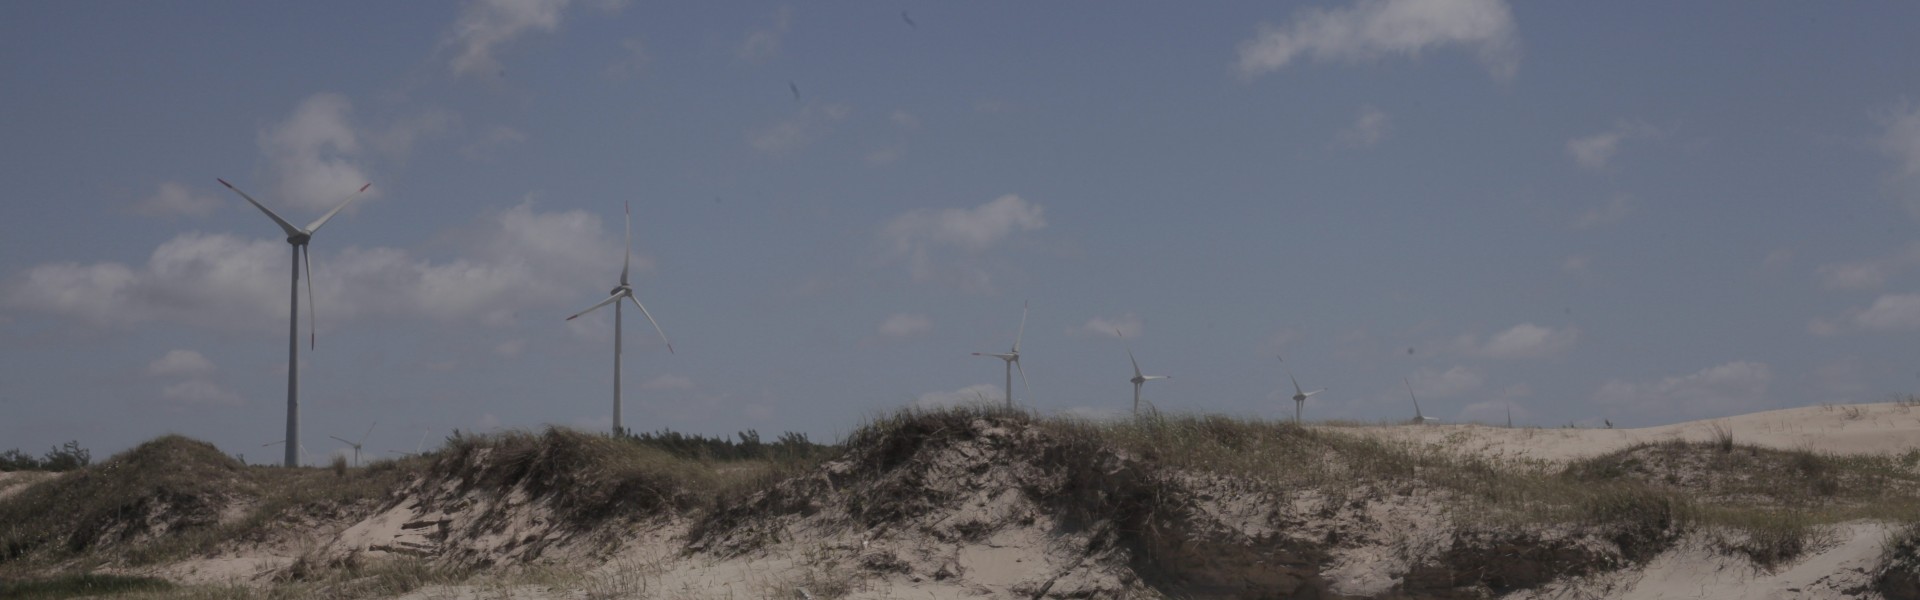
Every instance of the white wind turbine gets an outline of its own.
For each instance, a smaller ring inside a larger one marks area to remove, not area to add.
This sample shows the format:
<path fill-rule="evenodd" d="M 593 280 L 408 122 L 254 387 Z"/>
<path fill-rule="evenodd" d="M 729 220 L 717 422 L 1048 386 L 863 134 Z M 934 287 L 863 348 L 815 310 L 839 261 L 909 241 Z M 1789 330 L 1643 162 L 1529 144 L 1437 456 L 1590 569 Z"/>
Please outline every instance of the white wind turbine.
<path fill-rule="evenodd" d="M 1440 419 L 1424 417 L 1417 402 L 1417 398 L 1414 393 L 1407 378 L 1403 377 L 1403 383 L 1406 384 L 1411 399 L 1416 412 L 1416 416 L 1414 420 L 1414 424 L 1424 424 L 1430 421 L 1437 421 Z"/>
<path fill-rule="evenodd" d="M 328 435 L 331 438 L 346 444 L 352 448 L 353 452 L 353 465 L 357 467 L 364 441 L 369 436 L 371 432 L 377 424 L 375 421 L 363 435 L 358 442 L 351 441 L 335 436 Z"/>
<path fill-rule="evenodd" d="M 1301 424 L 1301 415 L 1304 403 L 1309 397 L 1328 390 L 1323 388 L 1309 392 L 1303 391 L 1297 380 L 1292 374 L 1289 367 L 1288 372 L 1289 376 L 1296 390 L 1296 394 L 1291 397 L 1296 403 L 1296 424 Z M 1284 365 L 1284 358 L 1280 356 L 1280 360 Z"/>
<path fill-rule="evenodd" d="M 1013 406 L 1011 392 L 1012 375 L 1016 368 L 1020 371 L 1024 391 L 1030 401 L 1031 391 L 1023 367 L 1020 363 L 1020 344 L 1027 315 L 1027 304 L 1023 302 L 1023 313 L 1021 323 L 1016 334 L 1016 339 L 1009 353 L 989 353 L 973 352 L 973 356 L 987 356 L 1001 359 L 1005 362 L 1006 372 L 1006 388 L 1005 405 L 1010 410 Z"/>
<path fill-rule="evenodd" d="M 313 299 L 310 253 L 308 247 L 311 238 L 326 223 L 371 186 L 368 182 L 352 194 L 341 204 L 304 228 L 296 227 L 224 179 L 218 179 L 222 184 L 242 197 L 272 219 L 287 235 L 286 241 L 292 246 L 292 254 L 289 341 L 288 402 L 285 466 L 292 467 L 298 464 L 297 450 L 301 450 L 298 438 L 298 368 L 297 358 L 298 302 L 301 266 L 304 261 L 309 272 L 308 288 L 310 305 Z M 317 344 L 317 337 L 312 330 L 316 321 L 310 306 L 310 350 Z"/>
<path fill-rule="evenodd" d="M 615 304 L 615 326 L 612 430 L 617 435 L 623 432 L 621 414 L 622 406 L 621 383 L 622 327 L 622 306 L 618 303 L 623 298 L 630 301 L 639 308 L 660 335 L 670 353 L 674 353 L 671 344 L 664 332 L 643 305 L 635 298 L 629 279 L 631 256 L 631 211 L 629 202 L 626 208 L 626 256 L 620 276 L 619 285 L 611 291 L 611 295 L 606 299 L 565 319 L 572 320 L 609 304 Z"/>
<path fill-rule="evenodd" d="M 1130 380 L 1133 385 L 1134 396 L 1133 409 L 1133 414 L 1138 416 L 1142 395 L 1142 389 L 1145 383 L 1153 380 L 1170 379 L 1170 376 L 1145 376 L 1132 353 L 1129 345 L 1127 352 L 1134 371 L 1134 376 Z M 1124 340 L 1124 334 L 1117 330 L 1115 335 Z"/>

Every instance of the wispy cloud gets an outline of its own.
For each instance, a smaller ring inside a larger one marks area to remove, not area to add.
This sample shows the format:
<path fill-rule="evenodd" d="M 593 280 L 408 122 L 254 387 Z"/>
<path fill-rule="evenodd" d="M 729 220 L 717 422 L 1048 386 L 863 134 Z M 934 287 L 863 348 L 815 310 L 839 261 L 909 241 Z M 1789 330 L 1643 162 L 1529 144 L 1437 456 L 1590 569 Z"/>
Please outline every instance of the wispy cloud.
<path fill-rule="evenodd" d="M 1283 28 L 1262 24 L 1258 35 L 1238 45 L 1238 69 L 1242 76 L 1250 78 L 1286 67 L 1303 55 L 1319 61 L 1359 62 L 1391 55 L 1415 56 L 1431 48 L 1460 45 L 1477 48 L 1481 62 L 1496 79 L 1509 79 L 1516 73 L 1520 59 L 1519 43 L 1511 10 L 1503 0 L 1359 0 L 1347 8 L 1334 10 L 1308 9 L 1296 14 L 1293 22 Z"/>
<path fill-rule="evenodd" d="M 986 272 L 958 261 L 943 261 L 942 257 L 956 254 L 963 256 L 977 255 L 992 250 L 1017 232 L 1038 230 L 1047 226 L 1043 207 L 1026 201 L 1017 195 L 1009 194 L 974 208 L 913 211 L 894 218 L 882 227 L 879 237 L 887 249 L 888 259 L 906 262 L 914 281 L 928 282 L 945 281 L 973 291 L 985 291 L 991 288 Z"/>
<path fill-rule="evenodd" d="M 451 62 L 452 73 L 459 76 L 497 72 L 501 67 L 495 56 L 497 48 L 529 33 L 555 31 L 560 24 L 562 13 L 569 4 L 570 0 L 474 0 L 467 3 L 449 33 L 445 44 L 455 48 L 455 55 Z"/>
<path fill-rule="evenodd" d="M 215 370 L 215 364 L 197 351 L 182 349 L 173 349 L 148 364 L 146 374 L 157 376 L 190 376 L 207 374 Z"/>
<path fill-rule="evenodd" d="M 744 61 L 757 63 L 766 61 L 779 55 L 784 41 L 784 36 L 790 28 L 792 20 L 792 11 L 790 7 L 783 7 L 772 15 L 767 26 L 749 32 L 736 49 L 736 57 Z"/>
<path fill-rule="evenodd" d="M 1881 288 L 1892 278 L 1912 269 L 1920 268 L 1920 242 L 1916 242 L 1891 255 L 1869 260 L 1823 265 L 1815 269 L 1815 273 L 1825 288 L 1843 290 L 1869 290 Z"/>
<path fill-rule="evenodd" d="M 1471 355 L 1499 359 L 1534 359 L 1552 356 L 1570 349 L 1579 337 L 1579 329 L 1572 327 L 1558 329 L 1527 323 L 1522 323 L 1492 335 L 1483 341 L 1477 335 L 1467 334 L 1455 339 L 1455 347 Z"/>
<path fill-rule="evenodd" d="M 1608 226 L 1622 222 L 1632 215 L 1634 210 L 1631 196 L 1622 194 L 1612 196 L 1604 204 L 1590 208 L 1575 219 L 1574 226 L 1579 229 L 1590 229 Z"/>
<path fill-rule="evenodd" d="M 1335 136 L 1337 144 L 1346 148 L 1363 148 L 1373 146 L 1389 135 L 1392 127 L 1391 118 L 1388 114 L 1374 107 L 1368 106 L 1361 108 L 1355 122 Z"/>
<path fill-rule="evenodd" d="M 225 201 L 214 195 L 206 194 L 180 183 L 170 181 L 159 184 L 155 193 L 138 201 L 131 206 L 131 210 L 136 213 L 149 216 L 203 216 L 224 205 Z"/>
<path fill-rule="evenodd" d="M 1747 412 L 1767 405 L 1767 391 L 1774 375 L 1766 364 L 1747 361 L 1734 361 L 1685 375 L 1664 377 L 1658 380 L 1638 382 L 1612 380 L 1602 385 L 1592 397 L 1597 404 L 1614 408 L 1621 415 L 1660 415 L 1672 418 L 1691 418 Z"/>
<path fill-rule="evenodd" d="M 878 327 L 878 333 L 885 337 L 901 338 L 926 333 L 932 329 L 932 321 L 924 315 L 901 313 L 888 316 Z"/>
<path fill-rule="evenodd" d="M 748 136 L 749 145 L 759 151 L 777 154 L 789 152 L 804 147 L 819 137 L 827 134 L 838 123 L 846 118 L 852 111 L 851 106 L 836 104 L 808 105 L 793 116 L 771 126 L 750 132 Z"/>
<path fill-rule="evenodd" d="M 1105 337 L 1113 337 L 1120 335 L 1133 340 L 1142 337 L 1144 333 L 1144 324 L 1140 317 L 1133 313 L 1128 313 L 1115 317 L 1096 316 L 1090 319 L 1077 330 L 1081 334 Z"/>
<path fill-rule="evenodd" d="M 1566 145 L 1566 150 L 1576 163 L 1582 167 L 1593 170 L 1603 170 L 1619 150 L 1623 142 L 1632 139 L 1657 137 L 1662 134 L 1660 130 L 1642 122 L 1623 119 L 1616 122 L 1611 129 L 1595 134 L 1569 140 Z"/>
<path fill-rule="evenodd" d="M 1908 209 L 1913 216 L 1920 219 L 1920 107 L 1903 101 L 1900 105 L 1886 110 L 1876 117 L 1884 128 L 1878 142 L 1879 149 L 1896 163 L 1892 178 L 1895 185 L 1905 198 Z"/>

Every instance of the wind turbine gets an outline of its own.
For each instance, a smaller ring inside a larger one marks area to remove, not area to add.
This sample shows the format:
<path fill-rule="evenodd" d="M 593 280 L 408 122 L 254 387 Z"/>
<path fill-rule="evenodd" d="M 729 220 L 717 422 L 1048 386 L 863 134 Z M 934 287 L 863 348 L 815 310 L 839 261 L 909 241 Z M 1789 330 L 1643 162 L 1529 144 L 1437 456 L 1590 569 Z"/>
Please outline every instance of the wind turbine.
<path fill-rule="evenodd" d="M 430 432 L 430 428 L 426 428 L 416 445 L 416 450 L 412 453 L 396 450 L 389 450 L 390 453 L 398 454 L 404 457 L 416 456 L 420 455 L 426 438 Z"/>
<path fill-rule="evenodd" d="M 1303 391 L 1297 380 L 1290 371 L 1289 367 L 1288 372 L 1289 376 L 1296 390 L 1296 394 L 1292 398 L 1296 403 L 1296 424 L 1301 424 L 1301 414 L 1304 403 L 1311 396 L 1328 390 L 1323 388 L 1309 392 Z M 1279 357 L 1280 362 L 1284 363 L 1284 357 Z"/>
<path fill-rule="evenodd" d="M 1131 380 L 1134 390 L 1133 414 L 1138 416 L 1141 399 L 1142 386 L 1148 381 L 1164 379 L 1170 379 L 1170 376 L 1145 376 L 1132 353 L 1129 345 L 1127 352 L 1135 374 Z M 1123 340 L 1125 336 L 1117 329 L 1115 334 Z"/>
<path fill-rule="evenodd" d="M 565 319 L 570 321 L 609 304 L 615 304 L 615 326 L 612 430 L 616 436 L 623 432 L 621 414 L 622 404 L 621 385 L 622 325 L 622 306 L 618 303 L 623 298 L 632 302 L 656 329 L 671 354 L 673 350 L 670 342 L 664 332 L 643 305 L 635 298 L 629 279 L 631 256 L 631 210 L 629 202 L 626 207 L 626 256 L 620 276 L 619 285 L 611 291 L 611 295 L 606 299 Z"/>
<path fill-rule="evenodd" d="M 286 241 L 292 246 L 291 291 L 290 298 L 288 400 L 285 465 L 289 467 L 296 466 L 298 462 L 297 450 L 300 445 L 298 441 L 298 364 L 297 359 L 298 303 L 301 265 L 304 261 L 310 273 L 311 263 L 308 245 L 313 235 L 327 222 L 352 202 L 372 184 L 367 183 L 352 194 L 341 204 L 304 228 L 296 227 L 224 179 L 218 179 L 224 186 L 238 194 L 275 222 L 287 235 Z M 313 331 L 315 319 L 310 305 L 310 350 L 317 346 L 317 336 Z M 310 277 L 308 282 L 309 302 L 314 303 Z"/>
<path fill-rule="evenodd" d="M 339 437 L 330 435 L 329 437 L 336 440 L 349 445 L 353 450 L 353 463 L 356 468 L 358 465 L 358 461 L 363 444 L 365 440 L 370 434 L 377 422 L 374 422 L 363 435 L 358 442 L 349 441 Z"/>
<path fill-rule="evenodd" d="M 1415 424 L 1424 424 L 1430 420 L 1436 421 L 1440 419 L 1431 419 L 1423 416 L 1420 408 L 1417 402 L 1417 398 L 1414 393 L 1407 378 L 1403 377 L 1403 384 L 1405 384 L 1409 392 L 1410 398 L 1416 411 L 1416 417 L 1414 421 Z"/>
<path fill-rule="evenodd" d="M 1023 313 L 1021 323 L 1016 334 L 1016 339 L 1009 353 L 989 353 L 973 352 L 973 356 L 987 356 L 1001 359 L 1005 362 L 1006 372 L 1006 394 L 1005 398 L 1006 408 L 1011 409 L 1013 406 L 1011 392 L 1012 375 L 1015 369 L 1019 369 L 1023 385 L 1023 391 L 1028 394 L 1030 401 L 1031 391 L 1023 367 L 1020 363 L 1020 353 L 1019 348 L 1024 329 L 1028 308 L 1027 303 L 1023 302 Z"/>

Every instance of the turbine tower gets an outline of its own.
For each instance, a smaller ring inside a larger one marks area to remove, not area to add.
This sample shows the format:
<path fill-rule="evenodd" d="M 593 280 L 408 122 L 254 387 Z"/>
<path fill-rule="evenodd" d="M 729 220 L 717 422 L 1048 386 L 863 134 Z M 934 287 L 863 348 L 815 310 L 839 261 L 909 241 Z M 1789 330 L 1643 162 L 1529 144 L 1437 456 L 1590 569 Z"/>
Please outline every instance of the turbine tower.
<path fill-rule="evenodd" d="M 1142 389 L 1145 383 L 1153 380 L 1170 379 L 1170 376 L 1145 376 L 1128 346 L 1127 352 L 1134 371 L 1134 377 L 1130 379 L 1134 391 L 1133 414 L 1138 416 L 1142 395 Z M 1117 330 L 1115 335 L 1124 340 L 1124 334 Z"/>
<path fill-rule="evenodd" d="M 327 436 L 351 447 L 353 451 L 353 465 L 358 468 L 358 462 L 364 442 L 377 424 L 375 421 L 363 435 L 358 442 L 350 441 L 337 436 Z"/>
<path fill-rule="evenodd" d="M 618 285 L 606 299 L 565 319 L 570 321 L 609 304 L 615 304 L 615 323 L 612 430 L 616 436 L 622 433 L 621 357 L 622 353 L 622 306 L 618 303 L 623 298 L 632 302 L 655 328 L 671 354 L 673 349 L 666 335 L 644 306 L 635 298 L 629 279 L 631 256 L 631 211 L 629 202 L 626 207 L 626 254 Z"/>
<path fill-rule="evenodd" d="M 1012 375 L 1015 369 L 1019 369 L 1023 386 L 1023 391 L 1028 394 L 1030 401 L 1031 391 L 1023 367 L 1020 363 L 1020 352 L 1019 348 L 1024 329 L 1028 308 L 1027 303 L 1023 302 L 1023 313 L 1021 322 L 1016 334 L 1016 339 L 1009 353 L 989 353 L 973 352 L 973 356 L 987 356 L 1001 359 L 1005 362 L 1006 372 L 1005 382 L 1006 386 L 1005 406 L 1010 410 L 1013 406 L 1011 392 Z"/>
<path fill-rule="evenodd" d="M 304 228 L 296 227 L 224 179 L 218 179 L 224 186 L 238 194 L 275 222 L 287 235 L 286 241 L 292 246 L 289 339 L 288 405 L 287 417 L 285 467 L 298 466 L 300 445 L 298 438 L 298 364 L 297 359 L 298 303 L 301 265 L 305 261 L 309 275 L 308 288 L 310 305 L 313 301 L 310 253 L 307 248 L 312 237 L 327 222 L 352 202 L 372 184 L 367 183 L 352 194 L 341 204 Z M 316 346 L 317 340 L 313 330 L 315 318 L 310 307 L 310 350 Z"/>
<path fill-rule="evenodd" d="M 1303 391 L 1297 380 L 1288 369 L 1289 376 L 1296 390 L 1296 394 L 1291 397 L 1296 403 L 1296 425 L 1301 423 L 1301 416 L 1304 403 L 1309 397 L 1328 390 L 1323 388 L 1309 392 Z M 1284 365 L 1284 359 L 1282 356 L 1280 360 Z"/>

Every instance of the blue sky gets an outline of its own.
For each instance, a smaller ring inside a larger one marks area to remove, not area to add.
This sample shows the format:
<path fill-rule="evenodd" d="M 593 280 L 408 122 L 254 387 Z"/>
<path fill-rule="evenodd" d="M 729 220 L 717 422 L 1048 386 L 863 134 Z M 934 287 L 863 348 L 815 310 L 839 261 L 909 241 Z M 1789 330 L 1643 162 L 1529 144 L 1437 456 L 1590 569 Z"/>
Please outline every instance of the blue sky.
<path fill-rule="evenodd" d="M 610 415 L 611 314 L 561 320 L 604 297 L 619 275 L 622 202 L 634 205 L 635 289 L 675 342 L 670 355 L 639 319 L 627 320 L 627 426 L 711 433 L 795 430 L 833 439 L 876 411 L 999 395 L 1002 363 L 968 353 L 1005 350 L 1030 300 L 1023 355 L 1037 410 L 1115 416 L 1131 404 L 1129 344 L 1155 381 L 1145 395 L 1163 410 L 1280 417 L 1292 409 L 1279 354 L 1308 387 L 1332 387 L 1307 406 L 1309 418 L 1407 419 L 1406 377 L 1430 416 L 1498 422 L 1648 425 L 1808 404 L 1880 401 L 1920 389 L 1920 75 L 1919 6 L 1900 4 L 1511 4 L 1498 0 L 1174 4 L 644 3 L 497 0 L 461 3 L 0 5 L 0 173 L 8 185 L 0 235 L 0 448 L 40 449 L 74 438 L 104 454 L 171 431 L 209 440 L 257 462 L 273 461 L 284 421 L 288 249 L 274 225 L 215 181 L 228 179 L 299 224 L 313 220 L 365 181 L 374 187 L 314 239 L 319 348 L 302 354 L 302 438 L 317 461 L 375 422 L 369 451 L 411 450 L 424 435 L 560 424 L 604 429 Z"/>

